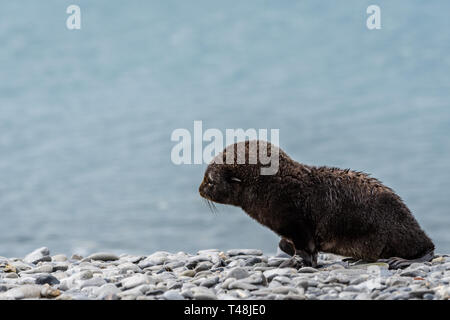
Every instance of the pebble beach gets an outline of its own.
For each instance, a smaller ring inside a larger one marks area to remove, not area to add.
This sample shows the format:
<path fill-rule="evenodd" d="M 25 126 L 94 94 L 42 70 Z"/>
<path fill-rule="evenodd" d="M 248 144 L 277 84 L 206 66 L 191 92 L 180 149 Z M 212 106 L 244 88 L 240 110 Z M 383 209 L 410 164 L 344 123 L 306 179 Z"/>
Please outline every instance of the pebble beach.
<path fill-rule="evenodd" d="M 68 256 L 61 254 L 51 255 L 48 248 L 42 247 L 30 253 L 23 258 L 12 258 L 0 257 L 0 300 L 33 299 L 77 300 L 273 300 L 403 300 L 407 299 L 448 300 L 450 296 L 450 258 L 446 255 L 439 255 L 430 262 L 413 264 L 408 268 L 400 270 L 389 270 L 386 263 L 350 263 L 342 261 L 342 257 L 330 254 L 319 254 L 318 268 L 304 267 L 298 269 L 284 266 L 289 257 L 280 251 L 275 255 L 266 255 L 259 249 L 236 249 L 225 251 L 213 249 L 198 251 L 195 255 L 182 252 L 174 253 L 159 251 L 146 256 L 124 254 L 120 255 L 103 252 L 95 253 L 85 257 L 75 254 Z"/>

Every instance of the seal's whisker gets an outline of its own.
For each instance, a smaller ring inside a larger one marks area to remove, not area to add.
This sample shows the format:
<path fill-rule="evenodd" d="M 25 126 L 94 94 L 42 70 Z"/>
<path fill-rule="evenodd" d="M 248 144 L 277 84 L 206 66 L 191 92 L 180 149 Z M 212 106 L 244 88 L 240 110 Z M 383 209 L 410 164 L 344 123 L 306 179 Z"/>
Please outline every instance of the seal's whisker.
<path fill-rule="evenodd" d="M 210 201 L 209 201 L 211 206 L 214 213 L 215 214 L 217 215 L 218 214 L 218 210 L 214 202 Z"/>
<path fill-rule="evenodd" d="M 208 205 L 209 209 L 213 214 L 217 214 L 218 212 L 217 208 L 213 202 L 207 199 L 203 199 L 206 204 Z"/>

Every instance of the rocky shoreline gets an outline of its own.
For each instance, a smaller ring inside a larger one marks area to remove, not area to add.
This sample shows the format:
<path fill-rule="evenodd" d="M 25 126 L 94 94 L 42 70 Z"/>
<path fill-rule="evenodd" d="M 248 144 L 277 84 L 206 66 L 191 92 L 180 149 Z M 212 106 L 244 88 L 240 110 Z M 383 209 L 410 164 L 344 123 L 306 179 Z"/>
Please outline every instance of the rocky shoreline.
<path fill-rule="evenodd" d="M 195 255 L 183 253 L 156 252 L 148 256 L 140 256 L 123 254 L 119 256 L 109 253 L 97 253 L 84 257 L 75 254 L 69 257 L 60 254 L 51 256 L 48 248 L 42 247 L 29 254 L 24 259 L 0 257 L 0 300 L 19 299 L 39 299 L 74 300 L 96 299 L 117 300 L 122 299 L 153 300 L 157 299 L 172 300 L 189 299 L 200 300 L 221 299 L 268 300 L 272 299 L 325 300 L 335 299 L 380 300 L 414 299 L 437 300 L 450 299 L 450 257 L 441 254 L 431 262 L 414 264 L 404 270 L 389 270 L 387 264 L 382 263 L 360 264 L 351 264 L 341 261 L 342 257 L 329 254 L 319 254 L 319 268 L 305 267 L 298 269 L 283 266 L 289 257 L 282 253 L 272 256 L 265 255 L 260 249 L 236 249 L 223 252 L 213 249 L 200 251 Z"/>

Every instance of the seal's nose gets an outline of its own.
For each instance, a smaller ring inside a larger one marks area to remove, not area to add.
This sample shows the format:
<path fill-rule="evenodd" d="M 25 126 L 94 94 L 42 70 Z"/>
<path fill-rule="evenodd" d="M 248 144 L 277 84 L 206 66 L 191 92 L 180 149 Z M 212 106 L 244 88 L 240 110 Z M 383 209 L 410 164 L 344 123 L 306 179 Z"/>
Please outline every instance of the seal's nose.
<path fill-rule="evenodd" d="M 199 193 L 203 198 L 205 195 L 205 190 L 206 182 L 204 178 L 203 180 L 199 187 Z"/>

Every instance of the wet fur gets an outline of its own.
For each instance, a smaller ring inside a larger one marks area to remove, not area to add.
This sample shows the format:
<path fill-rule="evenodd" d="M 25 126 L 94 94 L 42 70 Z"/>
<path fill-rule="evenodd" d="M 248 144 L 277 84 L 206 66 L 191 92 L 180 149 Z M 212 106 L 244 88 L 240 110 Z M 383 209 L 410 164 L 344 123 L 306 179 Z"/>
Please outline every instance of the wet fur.
<path fill-rule="evenodd" d="M 418 223 L 400 197 L 391 189 L 385 186 L 381 182 L 365 173 L 336 168 L 308 166 L 294 161 L 280 149 L 280 167 L 275 175 L 267 176 L 259 175 L 261 164 L 219 164 L 211 163 L 206 170 L 204 179 L 199 190 L 203 197 L 212 201 L 241 207 L 249 216 L 278 234 L 293 243 L 297 252 L 310 264 L 315 264 L 318 250 L 368 261 L 375 261 L 381 258 L 400 257 L 406 259 L 417 259 L 434 249 L 434 244 L 421 228 Z M 225 157 L 231 150 L 229 145 L 218 157 Z M 245 144 L 245 153 L 249 152 L 248 140 Z"/>

